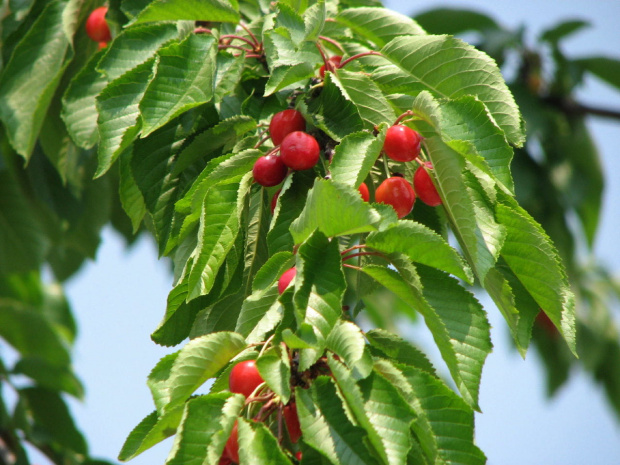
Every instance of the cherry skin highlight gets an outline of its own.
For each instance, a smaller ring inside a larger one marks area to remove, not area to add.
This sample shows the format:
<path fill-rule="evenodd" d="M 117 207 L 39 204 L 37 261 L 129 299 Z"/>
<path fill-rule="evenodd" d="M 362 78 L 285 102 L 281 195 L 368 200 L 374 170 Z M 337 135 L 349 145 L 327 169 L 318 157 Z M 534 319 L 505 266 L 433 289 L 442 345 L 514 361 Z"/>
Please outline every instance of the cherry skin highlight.
<path fill-rule="evenodd" d="M 340 64 L 342 60 L 342 56 L 333 56 L 328 59 L 328 67 L 324 64 L 320 67 L 319 72 L 320 77 L 324 79 L 325 73 L 326 71 L 330 71 L 332 72 L 339 67 Z"/>
<path fill-rule="evenodd" d="M 369 197 L 369 191 L 368 187 L 365 183 L 361 183 L 358 189 L 362 197 L 362 198 L 365 202 L 369 202 L 370 195 Z"/>
<path fill-rule="evenodd" d="M 229 388 L 231 392 L 243 394 L 247 399 L 251 395 L 258 386 L 264 382 L 256 366 L 255 360 L 248 360 L 236 364 L 231 371 L 229 379 Z"/>
<path fill-rule="evenodd" d="M 103 6 L 92 11 L 85 24 L 87 34 L 91 39 L 97 42 L 109 42 L 111 39 L 111 35 L 110 30 L 105 18 L 108 8 Z"/>
<path fill-rule="evenodd" d="M 233 428 L 224 448 L 224 454 L 231 460 L 235 463 L 239 463 L 239 455 L 238 432 L 238 423 L 236 420 Z"/>
<path fill-rule="evenodd" d="M 296 131 L 287 135 L 282 142 L 280 146 L 280 156 L 285 165 L 294 170 L 299 171 L 309 169 L 315 166 L 319 159 L 320 149 L 318 143 L 314 137 L 302 131 Z"/>
<path fill-rule="evenodd" d="M 442 202 L 441 198 L 427 170 L 432 170 L 433 166 L 431 162 L 425 162 L 424 165 L 419 167 L 414 174 L 413 180 L 413 184 L 417 197 L 429 206 L 439 206 Z"/>
<path fill-rule="evenodd" d="M 398 124 L 388 128 L 385 139 L 383 149 L 387 156 L 393 160 L 400 162 L 408 162 L 413 160 L 419 155 L 422 138 L 420 134 L 407 126 Z"/>
<path fill-rule="evenodd" d="M 284 292 L 296 275 L 296 269 L 297 268 L 293 267 L 283 273 L 279 279 L 278 284 L 278 289 L 280 295 Z"/>
<path fill-rule="evenodd" d="M 296 131 L 304 131 L 306 127 L 306 122 L 302 115 L 299 111 L 292 109 L 288 109 L 277 113 L 273 116 L 270 122 L 269 129 L 270 136 L 274 145 L 276 146 L 281 144 L 285 137 L 289 134 Z"/>
<path fill-rule="evenodd" d="M 416 198 L 414 190 L 410 183 L 401 177 L 395 176 L 385 180 L 380 184 L 375 193 L 375 198 L 376 202 L 391 205 L 395 210 L 399 218 L 402 218 L 411 212 Z"/>
<path fill-rule="evenodd" d="M 301 429 L 298 416 L 295 402 L 291 402 L 283 408 L 283 414 L 289 435 L 292 443 L 297 443 L 302 435 Z"/>
<path fill-rule="evenodd" d="M 288 169 L 280 157 L 272 154 L 264 156 L 258 158 L 255 163 L 252 170 L 255 181 L 262 186 L 269 187 L 280 184 L 286 176 Z"/>

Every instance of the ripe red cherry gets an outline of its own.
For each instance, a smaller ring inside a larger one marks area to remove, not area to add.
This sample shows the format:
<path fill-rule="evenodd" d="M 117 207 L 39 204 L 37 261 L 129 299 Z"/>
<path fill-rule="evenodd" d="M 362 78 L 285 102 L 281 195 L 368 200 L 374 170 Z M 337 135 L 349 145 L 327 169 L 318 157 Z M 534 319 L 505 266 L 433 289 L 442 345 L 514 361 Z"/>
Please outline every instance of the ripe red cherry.
<path fill-rule="evenodd" d="M 278 198 L 280 194 L 281 190 L 281 189 L 274 193 L 274 195 L 271 200 L 271 206 L 270 204 L 272 216 L 274 213 Z"/>
<path fill-rule="evenodd" d="M 282 294 L 286 289 L 294 278 L 296 274 L 296 268 L 294 267 L 284 272 L 279 279 L 278 284 L 278 288 L 279 294 Z"/>
<path fill-rule="evenodd" d="M 297 131 L 304 131 L 306 127 L 306 122 L 302 115 L 299 111 L 292 109 L 287 109 L 275 114 L 271 119 L 269 127 L 270 136 L 274 145 L 280 145 L 285 137 L 292 132 Z"/>
<path fill-rule="evenodd" d="M 231 371 L 229 379 L 229 388 L 231 392 L 243 394 L 247 398 L 251 395 L 258 386 L 264 382 L 256 366 L 255 360 L 248 360 L 236 364 Z"/>
<path fill-rule="evenodd" d="M 391 205 L 396 211 L 399 218 L 402 218 L 411 212 L 415 201 L 415 193 L 413 187 L 402 177 L 395 176 L 385 180 L 380 184 L 375 193 L 375 198 L 376 202 Z"/>
<path fill-rule="evenodd" d="M 319 70 L 319 74 L 321 78 L 324 78 L 326 70 L 327 71 L 333 71 L 338 68 L 342 60 L 342 56 L 333 56 L 328 59 L 328 65 L 327 70 L 325 64 L 322 65 Z"/>
<path fill-rule="evenodd" d="M 238 433 L 238 423 L 236 420 L 233 428 L 224 448 L 224 454 L 231 460 L 235 463 L 239 463 L 239 456 Z"/>
<path fill-rule="evenodd" d="M 366 202 L 368 202 L 370 197 L 369 196 L 369 191 L 368 187 L 365 183 L 361 183 L 358 189 L 361 195 L 363 200 Z"/>
<path fill-rule="evenodd" d="M 287 427 L 288 432 L 292 443 L 297 443 L 299 440 L 302 434 L 298 416 L 295 402 L 291 402 L 283 408 L 283 414 Z"/>
<path fill-rule="evenodd" d="M 302 453 L 303 452 L 300 451 L 296 452 L 295 457 L 298 461 L 301 461 L 302 459 Z"/>
<path fill-rule="evenodd" d="M 108 8 L 103 6 L 92 11 L 86 22 L 86 31 L 88 36 L 93 40 L 97 42 L 107 42 L 111 40 L 111 35 L 110 30 L 105 18 Z"/>
<path fill-rule="evenodd" d="M 320 149 L 318 143 L 314 137 L 302 131 L 296 131 L 287 135 L 282 142 L 280 146 L 280 156 L 285 165 L 297 171 L 305 170 L 314 167 L 319 159 Z"/>
<path fill-rule="evenodd" d="M 288 170 L 281 157 L 272 154 L 270 155 L 262 156 L 257 159 L 252 170 L 255 181 L 263 186 L 268 187 L 280 184 L 286 176 Z"/>
<path fill-rule="evenodd" d="M 383 149 L 387 156 L 396 161 L 401 162 L 406 162 L 414 160 L 420 154 L 420 146 L 422 138 L 420 134 L 407 126 L 398 124 L 390 127 L 387 131 L 384 143 Z"/>
<path fill-rule="evenodd" d="M 537 325 L 543 329 L 550 337 L 554 338 L 558 335 L 558 331 L 555 325 L 544 311 L 540 310 L 536 317 L 535 321 Z"/>
<path fill-rule="evenodd" d="M 424 165 L 419 167 L 414 174 L 413 181 L 413 185 L 417 196 L 425 203 L 430 206 L 439 206 L 442 202 L 441 198 L 427 170 L 432 170 L 433 166 L 431 162 L 425 162 Z"/>

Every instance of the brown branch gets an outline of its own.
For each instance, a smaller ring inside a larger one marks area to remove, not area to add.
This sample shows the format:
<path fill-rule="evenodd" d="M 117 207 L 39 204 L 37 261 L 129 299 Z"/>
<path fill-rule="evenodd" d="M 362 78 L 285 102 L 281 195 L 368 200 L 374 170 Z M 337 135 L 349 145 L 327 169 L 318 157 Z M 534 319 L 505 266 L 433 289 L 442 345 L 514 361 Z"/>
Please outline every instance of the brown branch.
<path fill-rule="evenodd" d="M 616 119 L 620 120 L 620 111 L 606 108 L 596 107 L 580 103 L 570 99 L 549 97 L 543 100 L 559 109 L 569 115 L 585 116 L 588 115 L 598 116 L 608 118 Z"/>

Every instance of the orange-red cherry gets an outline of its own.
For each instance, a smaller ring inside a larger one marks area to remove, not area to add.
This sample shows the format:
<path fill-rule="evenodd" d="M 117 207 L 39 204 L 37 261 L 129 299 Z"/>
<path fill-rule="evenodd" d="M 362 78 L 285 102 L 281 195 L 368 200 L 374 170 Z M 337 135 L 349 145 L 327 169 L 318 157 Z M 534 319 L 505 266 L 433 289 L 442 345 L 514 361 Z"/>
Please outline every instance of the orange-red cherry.
<path fill-rule="evenodd" d="M 441 204 L 442 200 L 427 170 L 432 170 L 433 166 L 431 162 L 425 162 L 424 165 L 419 167 L 414 174 L 413 181 L 413 186 L 417 197 L 429 206 L 437 206 Z"/>
<path fill-rule="evenodd" d="M 410 213 L 413 208 L 416 196 L 413 187 L 403 177 L 394 176 L 383 181 L 379 186 L 375 192 L 375 198 L 376 202 L 391 205 L 395 210 L 399 218 L 402 218 Z"/>
<path fill-rule="evenodd" d="M 309 169 L 315 166 L 319 159 L 320 153 L 320 148 L 318 143 L 314 137 L 302 131 L 294 131 L 286 136 L 280 145 L 280 156 L 284 164 L 290 168 L 299 171 Z"/>
<path fill-rule="evenodd" d="M 330 71 L 332 72 L 339 67 L 340 64 L 342 60 L 342 56 L 333 56 L 328 59 L 328 61 L 327 68 L 325 64 L 324 64 L 320 67 L 319 72 L 320 77 L 324 79 L 325 73 L 326 71 Z"/>
<path fill-rule="evenodd" d="M 279 279 L 278 284 L 278 289 L 280 295 L 284 292 L 296 275 L 296 269 L 297 268 L 293 267 L 283 273 Z"/>
<path fill-rule="evenodd" d="M 86 22 L 86 31 L 88 36 L 93 40 L 97 42 L 109 42 L 111 39 L 111 35 L 109 27 L 105 18 L 108 8 L 103 6 L 92 11 Z"/>
<path fill-rule="evenodd" d="M 299 111 L 292 109 L 288 109 L 277 113 L 273 116 L 270 122 L 269 129 L 270 136 L 274 145 L 280 145 L 286 136 L 291 133 L 297 131 L 304 131 L 306 127 L 306 122 L 302 115 Z"/>
<path fill-rule="evenodd" d="M 255 360 L 248 360 L 236 364 L 231 371 L 229 379 L 229 388 L 231 392 L 243 394 L 247 399 L 253 393 L 258 386 L 264 382 L 264 381 L 258 371 Z"/>
<path fill-rule="evenodd" d="M 368 202 L 370 197 L 369 192 L 368 186 L 364 183 L 361 183 L 358 189 L 361 195 L 363 200 L 366 202 Z"/>
<path fill-rule="evenodd" d="M 420 134 L 414 130 L 404 125 L 397 124 L 388 128 L 385 139 L 383 149 L 387 156 L 392 159 L 399 162 L 408 162 L 413 160 L 419 155 L 422 138 Z"/>

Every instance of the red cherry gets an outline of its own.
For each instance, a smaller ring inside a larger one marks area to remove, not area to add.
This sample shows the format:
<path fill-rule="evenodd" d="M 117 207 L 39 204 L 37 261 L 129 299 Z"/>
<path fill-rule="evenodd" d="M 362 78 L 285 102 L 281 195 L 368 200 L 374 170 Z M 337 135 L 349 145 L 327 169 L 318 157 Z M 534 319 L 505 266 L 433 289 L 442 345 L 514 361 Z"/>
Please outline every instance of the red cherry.
<path fill-rule="evenodd" d="M 326 70 L 327 71 L 331 71 L 332 73 L 335 69 L 339 68 L 339 66 L 342 60 L 342 56 L 333 56 L 328 59 L 328 63 L 327 70 L 325 64 L 322 65 L 319 70 L 319 74 L 321 78 L 324 78 Z"/>
<path fill-rule="evenodd" d="M 387 156 L 396 161 L 401 162 L 406 162 L 414 160 L 420 154 L 420 146 L 422 138 L 420 134 L 412 129 L 406 126 L 398 124 L 390 127 L 387 131 L 384 143 L 383 149 Z"/>
<path fill-rule="evenodd" d="M 541 310 L 537 315 L 535 320 L 536 324 L 544 330 L 549 336 L 555 338 L 558 334 L 558 330 L 554 324 L 545 312 Z"/>
<path fill-rule="evenodd" d="M 442 202 L 441 198 L 427 170 L 432 170 L 433 166 L 431 162 L 425 162 L 424 165 L 419 167 L 414 174 L 413 181 L 413 185 L 417 196 L 425 203 L 430 206 L 439 206 Z"/>
<path fill-rule="evenodd" d="M 296 452 L 295 457 L 298 461 L 301 461 L 302 459 L 302 453 L 303 452 L 300 451 Z"/>
<path fill-rule="evenodd" d="M 97 42 L 107 42 L 111 40 L 111 35 L 110 30 L 105 18 L 108 8 L 103 6 L 92 11 L 86 22 L 86 31 L 88 36 L 93 40 Z"/>
<path fill-rule="evenodd" d="M 362 199 L 366 202 L 368 202 L 370 197 L 369 196 L 369 191 L 368 187 L 365 183 L 361 183 L 358 189 L 362 197 Z"/>
<path fill-rule="evenodd" d="M 231 392 L 243 394 L 247 399 L 253 393 L 258 386 L 264 382 L 256 366 L 255 360 L 248 360 L 236 364 L 231 371 L 229 379 L 229 388 Z"/>
<path fill-rule="evenodd" d="M 99 42 L 98 46 L 98 50 L 100 50 L 106 47 L 107 47 L 108 43 L 104 41 L 100 41 L 102 42 Z"/>
<path fill-rule="evenodd" d="M 280 188 L 273 196 L 271 200 L 271 211 L 272 215 L 273 215 L 281 190 Z"/>
<path fill-rule="evenodd" d="M 267 187 L 278 185 L 283 181 L 287 174 L 288 170 L 281 157 L 272 154 L 270 155 L 262 156 L 257 159 L 252 170 L 255 181 L 261 185 Z"/>
<path fill-rule="evenodd" d="M 396 211 L 399 218 L 402 218 L 411 212 L 415 201 L 415 193 L 413 187 L 403 177 L 394 176 L 383 181 L 376 190 L 375 195 L 376 202 L 391 205 Z"/>
<path fill-rule="evenodd" d="M 288 405 L 284 406 L 283 413 L 284 418 L 287 426 L 288 433 L 292 443 L 297 443 L 299 440 L 302 434 L 298 416 L 295 402 L 290 402 Z"/>
<path fill-rule="evenodd" d="M 224 450 L 224 452 L 220 458 L 218 465 L 230 465 L 233 463 L 231 459 L 227 456 L 226 452 Z"/>
<path fill-rule="evenodd" d="M 235 463 L 239 463 L 239 456 L 238 433 L 238 423 L 236 420 L 230 435 L 226 443 L 224 450 L 224 454 L 231 460 Z"/>
<path fill-rule="evenodd" d="M 302 131 L 296 131 L 287 135 L 282 142 L 280 146 L 280 156 L 285 165 L 297 171 L 305 170 L 314 167 L 319 159 L 320 149 L 318 143 L 314 137 Z"/>
<path fill-rule="evenodd" d="M 294 267 L 284 272 L 279 279 L 278 284 L 278 288 L 279 294 L 282 294 L 286 289 L 294 278 L 296 274 L 296 268 Z"/>
<path fill-rule="evenodd" d="M 297 131 L 304 131 L 306 127 L 306 122 L 303 116 L 299 111 L 292 109 L 287 109 L 275 114 L 272 118 L 269 127 L 270 136 L 274 145 L 280 145 L 285 137 L 292 132 Z"/>

